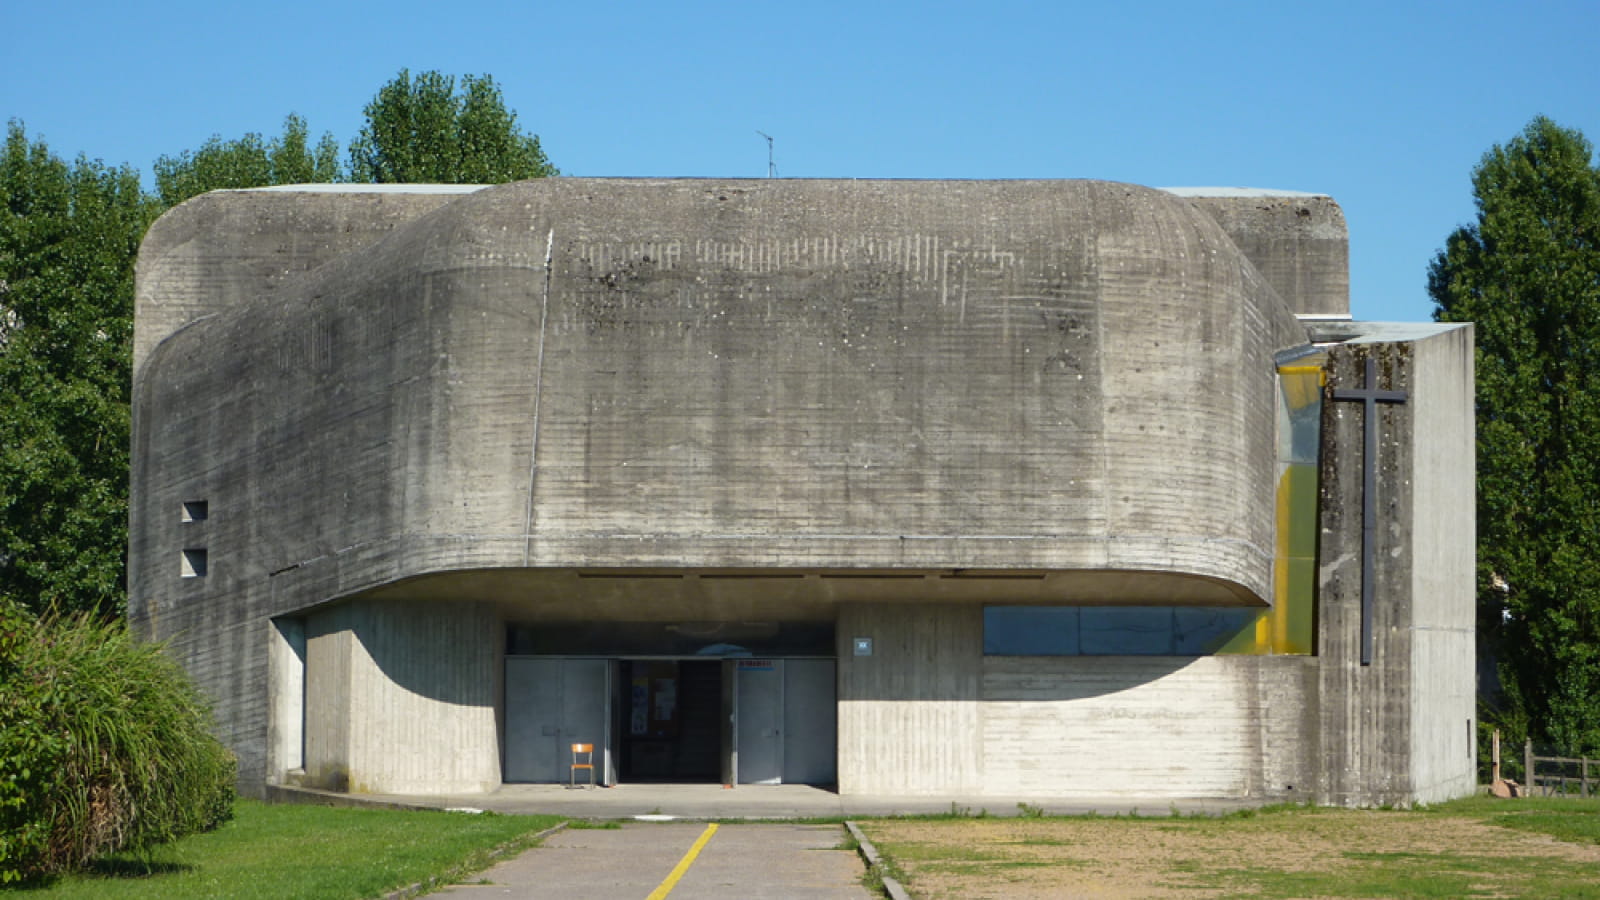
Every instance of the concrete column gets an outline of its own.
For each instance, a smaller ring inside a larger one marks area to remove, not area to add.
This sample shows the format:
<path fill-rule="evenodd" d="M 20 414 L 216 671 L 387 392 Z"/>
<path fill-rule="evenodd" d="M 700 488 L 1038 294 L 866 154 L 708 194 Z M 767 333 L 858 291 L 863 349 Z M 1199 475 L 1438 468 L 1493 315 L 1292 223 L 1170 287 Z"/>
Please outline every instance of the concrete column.
<path fill-rule="evenodd" d="M 1468 326 L 1414 344 L 1412 384 L 1418 402 L 1414 413 L 1417 439 L 1412 443 L 1413 521 L 1411 715 L 1412 752 L 1410 772 L 1415 799 L 1426 804 L 1469 794 L 1476 788 L 1475 684 L 1475 476 L 1473 332 Z"/>
<path fill-rule="evenodd" d="M 1342 806 L 1405 805 L 1411 796 L 1409 777 L 1411 687 L 1411 524 L 1412 487 L 1408 451 L 1418 399 L 1413 395 L 1403 404 L 1377 403 L 1375 421 L 1368 424 L 1362 402 L 1325 402 L 1320 488 L 1321 530 L 1319 549 L 1319 635 L 1322 768 L 1317 785 L 1317 801 Z M 1377 359 L 1378 388 L 1410 391 L 1411 352 L 1407 344 L 1351 343 L 1330 350 L 1329 388 L 1363 388 L 1368 356 Z M 1371 622 L 1362 623 L 1364 466 L 1375 466 L 1375 536 L 1370 550 L 1373 603 Z M 1364 428 L 1377 428 L 1377 458 L 1364 461 Z M 1359 662 L 1363 628 L 1371 629 L 1372 654 L 1369 666 Z"/>
<path fill-rule="evenodd" d="M 501 782 L 495 709 L 500 621 L 488 604 L 415 601 L 355 600 L 308 617 L 305 780 L 318 787 L 367 793 L 468 793 L 495 790 Z"/>
<path fill-rule="evenodd" d="M 1379 403 L 1374 423 L 1368 424 L 1360 402 L 1328 402 L 1324 408 L 1319 589 L 1320 725 L 1324 764 L 1317 797 L 1321 802 L 1353 806 L 1429 802 L 1470 793 L 1473 786 L 1472 728 L 1474 685 L 1474 506 L 1472 418 L 1472 345 L 1470 328 L 1454 328 L 1408 341 L 1347 343 L 1330 352 L 1330 387 L 1349 388 L 1364 384 L 1367 358 L 1374 358 L 1380 388 L 1407 392 L 1405 403 Z M 1363 466 L 1375 466 L 1374 530 L 1367 577 L 1372 579 L 1373 607 L 1369 623 L 1361 621 Z M 1376 460 L 1364 461 L 1364 427 L 1378 428 Z M 1362 628 L 1372 630 L 1371 664 L 1359 662 Z"/>
<path fill-rule="evenodd" d="M 268 736 L 266 782 L 270 784 L 286 783 L 288 773 L 302 769 L 304 762 L 306 626 L 304 618 L 284 617 L 273 621 L 268 654 Z"/>
<path fill-rule="evenodd" d="M 979 680 L 982 658 L 982 609 L 978 605 L 901 604 L 851 604 L 840 609 L 838 684 L 838 783 L 841 794 L 971 794 L 981 790 Z M 873 639 L 872 656 L 853 656 L 853 638 L 866 637 Z"/>

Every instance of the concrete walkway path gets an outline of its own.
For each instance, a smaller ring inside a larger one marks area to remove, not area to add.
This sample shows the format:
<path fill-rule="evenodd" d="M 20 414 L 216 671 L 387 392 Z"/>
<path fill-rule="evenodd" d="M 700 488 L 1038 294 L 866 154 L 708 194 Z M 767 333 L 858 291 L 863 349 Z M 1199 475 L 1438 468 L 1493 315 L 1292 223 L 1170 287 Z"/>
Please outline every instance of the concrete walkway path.
<path fill-rule="evenodd" d="M 860 883 L 864 868 L 856 852 L 839 848 L 846 836 L 841 826 L 788 824 L 629 823 L 615 829 L 566 829 L 548 838 L 539 846 L 476 875 L 488 883 L 458 885 L 427 896 L 461 898 L 593 900 L 776 900 L 870 900 L 875 896 Z"/>
<path fill-rule="evenodd" d="M 429 795 L 342 794 L 294 788 L 270 788 L 269 799 L 276 801 L 433 808 L 469 808 L 508 814 L 547 814 L 586 819 L 626 819 L 645 814 L 662 814 L 683 819 L 725 819 L 867 818 L 909 814 L 962 813 L 1013 816 L 1025 809 L 1055 815 L 1087 814 L 1220 814 L 1261 805 L 1260 800 L 1087 798 L 841 795 L 829 789 L 802 785 L 743 785 L 729 790 L 713 784 L 626 784 L 611 788 L 575 789 L 549 784 L 509 784 L 487 794 Z"/>

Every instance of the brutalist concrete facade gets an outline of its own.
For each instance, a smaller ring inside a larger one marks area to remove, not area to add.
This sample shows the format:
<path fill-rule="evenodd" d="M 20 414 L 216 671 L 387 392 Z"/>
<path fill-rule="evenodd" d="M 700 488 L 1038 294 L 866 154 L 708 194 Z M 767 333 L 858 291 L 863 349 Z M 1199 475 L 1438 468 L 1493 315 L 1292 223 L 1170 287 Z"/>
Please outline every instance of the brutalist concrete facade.
<path fill-rule="evenodd" d="M 163 216 L 140 251 L 137 323 L 130 602 L 136 628 L 165 641 L 212 698 L 247 791 L 287 780 L 358 791 L 459 792 L 545 776 L 524 745 L 587 732 L 527 714 L 560 666 L 595 673 L 598 742 L 609 779 L 655 765 L 623 683 L 650 660 L 722 664 L 723 703 L 776 670 L 792 680 L 772 727 L 702 739 L 723 755 L 723 780 L 830 780 L 845 792 L 1306 798 L 1352 804 L 1437 800 L 1472 788 L 1471 328 L 1349 323 L 1343 214 L 1326 196 L 1157 189 L 1090 181 L 953 182 L 551 179 L 482 189 L 282 190 L 208 193 Z M 1323 371 L 1314 647 L 1288 655 L 1264 636 L 1252 653 L 1008 654 L 984 638 L 991 611 L 1007 607 L 1272 611 L 1286 594 L 1281 364 L 1305 356 Z M 1381 407 L 1379 457 L 1364 459 L 1364 412 L 1333 397 L 1373 355 L 1403 403 Z M 1375 466 L 1379 542 L 1362 536 L 1363 473 Z M 1376 611 L 1363 621 L 1358 596 L 1370 556 Z M 784 732 L 770 779 L 754 742 Z M 739 716 L 754 720 L 768 696 L 752 689 Z M 1358 659 L 1361 631 L 1373 635 L 1369 664 Z M 1116 760 L 1089 775 L 1084 759 Z"/>

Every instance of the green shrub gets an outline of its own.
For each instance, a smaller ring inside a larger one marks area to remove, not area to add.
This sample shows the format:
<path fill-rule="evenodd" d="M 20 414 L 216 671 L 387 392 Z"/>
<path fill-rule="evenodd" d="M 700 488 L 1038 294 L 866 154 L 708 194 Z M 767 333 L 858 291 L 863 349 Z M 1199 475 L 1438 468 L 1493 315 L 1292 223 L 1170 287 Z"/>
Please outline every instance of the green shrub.
<path fill-rule="evenodd" d="M 118 850 L 139 851 L 190 833 L 210 828 L 231 816 L 235 763 L 230 752 L 211 735 L 209 708 L 178 666 L 163 654 L 159 645 L 136 642 L 123 622 L 108 623 L 85 616 L 37 618 L 16 604 L 0 599 L 0 884 L 40 878 L 82 866 L 96 856 Z"/>

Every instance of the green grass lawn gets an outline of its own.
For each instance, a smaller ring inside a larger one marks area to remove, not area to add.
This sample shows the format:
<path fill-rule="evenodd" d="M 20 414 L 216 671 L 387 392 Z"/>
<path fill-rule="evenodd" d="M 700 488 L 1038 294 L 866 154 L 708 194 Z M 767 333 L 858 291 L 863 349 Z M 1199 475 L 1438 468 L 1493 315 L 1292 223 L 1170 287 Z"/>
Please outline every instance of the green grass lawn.
<path fill-rule="evenodd" d="M 534 834 L 563 820 L 555 816 L 517 816 L 266 804 L 240 799 L 233 820 L 210 833 L 195 835 L 155 850 L 147 857 L 116 855 L 98 860 L 89 872 L 13 892 L 18 898 L 95 898 L 101 900 L 124 898 L 368 898 L 433 878 L 446 885 L 490 864 L 489 851 L 503 845 L 532 846 Z"/>
<path fill-rule="evenodd" d="M 1495 825 L 1545 834 L 1562 841 L 1600 845 L 1600 799 L 1550 798 L 1528 798 L 1510 802 L 1487 797 L 1475 797 L 1456 801 L 1433 808 L 1437 813 L 1473 815 Z"/>

